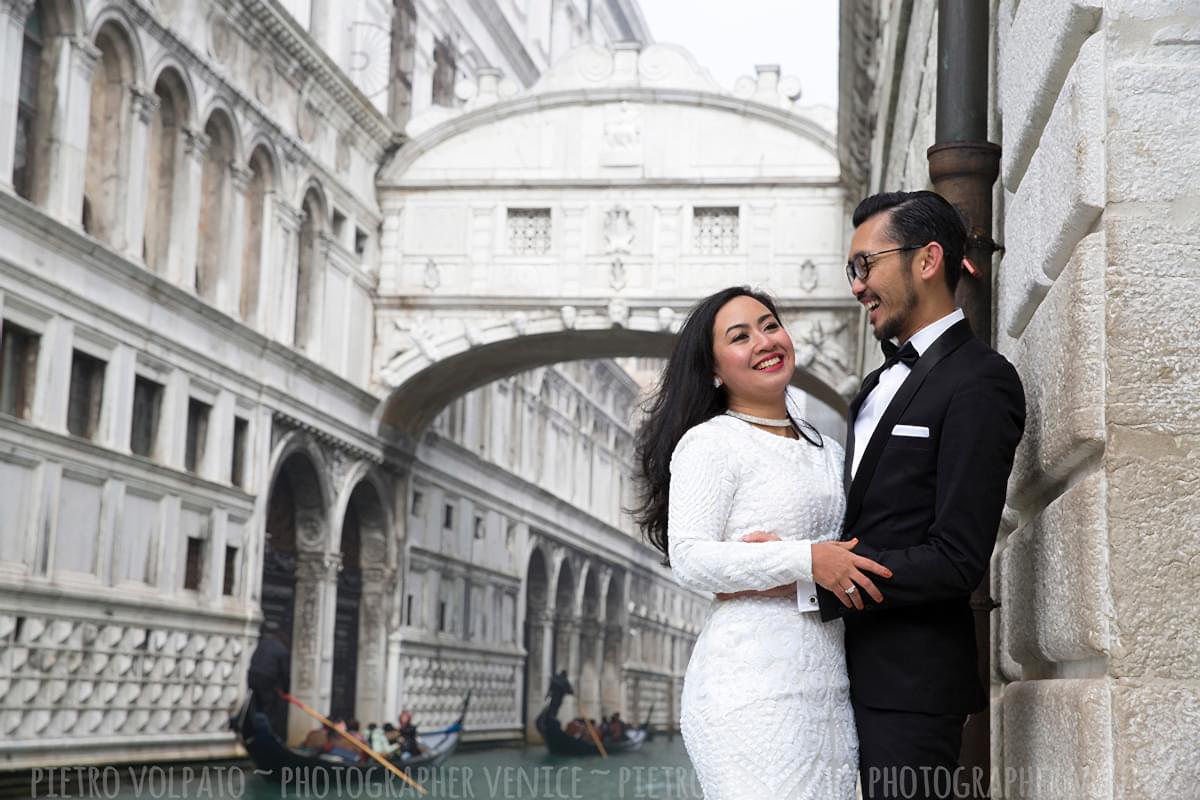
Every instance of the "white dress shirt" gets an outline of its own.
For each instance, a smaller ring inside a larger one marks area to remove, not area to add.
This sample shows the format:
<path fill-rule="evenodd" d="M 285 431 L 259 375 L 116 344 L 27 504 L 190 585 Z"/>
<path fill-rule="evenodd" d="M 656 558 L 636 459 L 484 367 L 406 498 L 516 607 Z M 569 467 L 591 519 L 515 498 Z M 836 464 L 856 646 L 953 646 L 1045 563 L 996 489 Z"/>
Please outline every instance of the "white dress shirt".
<path fill-rule="evenodd" d="M 877 384 L 864 401 L 853 424 L 854 436 L 854 450 L 851 471 L 851 479 L 856 474 L 860 461 L 880 419 L 911 371 L 910 366 L 898 361 L 882 373 Z M 965 318 L 964 312 L 957 307 L 953 312 L 917 331 L 909 340 L 918 354 L 922 355 L 947 329 Z"/>

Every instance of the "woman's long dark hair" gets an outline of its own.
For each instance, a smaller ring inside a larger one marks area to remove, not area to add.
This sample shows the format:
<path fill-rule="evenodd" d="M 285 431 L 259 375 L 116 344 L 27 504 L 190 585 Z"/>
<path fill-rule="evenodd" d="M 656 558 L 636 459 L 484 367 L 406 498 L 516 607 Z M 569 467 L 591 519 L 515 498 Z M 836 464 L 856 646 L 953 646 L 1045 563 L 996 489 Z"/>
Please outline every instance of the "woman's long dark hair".
<path fill-rule="evenodd" d="M 763 304 L 779 319 L 775 304 L 769 296 L 746 287 L 730 287 L 705 298 L 693 309 L 678 336 L 672 353 L 663 372 L 658 389 L 649 402 L 647 417 L 638 432 L 636 456 L 640 469 L 637 478 L 639 494 L 638 503 L 632 510 L 635 519 L 650 543 L 667 557 L 668 551 L 668 512 L 671 457 L 678 442 L 689 429 L 728 410 L 726 390 L 713 387 L 715 363 L 713 352 L 713 329 L 716 315 L 723 306 L 737 297 L 748 296 Z"/>

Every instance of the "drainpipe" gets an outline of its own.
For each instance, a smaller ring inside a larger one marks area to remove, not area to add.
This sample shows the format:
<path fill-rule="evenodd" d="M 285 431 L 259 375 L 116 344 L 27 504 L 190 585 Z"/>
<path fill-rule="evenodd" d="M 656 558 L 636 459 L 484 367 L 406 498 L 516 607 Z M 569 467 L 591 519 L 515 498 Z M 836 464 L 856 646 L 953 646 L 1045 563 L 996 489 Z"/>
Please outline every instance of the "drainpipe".
<path fill-rule="evenodd" d="M 965 215 L 968 227 L 967 257 L 977 271 L 977 275 L 964 274 L 956 296 L 978 336 L 987 343 L 992 341 L 991 260 L 997 248 L 991 237 L 992 211 L 992 186 L 998 176 L 1000 147 L 987 141 L 988 97 L 989 3 L 978 0 L 938 0 L 938 49 L 935 144 L 927 151 L 930 177 L 934 187 Z"/>
<path fill-rule="evenodd" d="M 935 144 L 927 151 L 930 178 L 935 188 L 965 215 L 968 232 L 966 255 L 975 272 L 964 271 L 955 296 L 979 338 L 990 344 L 993 336 L 992 289 L 992 257 L 998 248 L 992 238 L 992 187 L 998 175 L 1001 147 L 987 141 L 988 113 L 989 3 L 982 0 L 939 0 Z M 990 783 L 990 718 L 988 710 L 972 716 L 964 730 L 961 764 L 969 770 L 983 769 L 984 787 Z M 990 686 L 990 612 L 997 606 L 990 596 L 990 569 L 971 599 L 975 620 L 979 673 L 984 686 Z"/>

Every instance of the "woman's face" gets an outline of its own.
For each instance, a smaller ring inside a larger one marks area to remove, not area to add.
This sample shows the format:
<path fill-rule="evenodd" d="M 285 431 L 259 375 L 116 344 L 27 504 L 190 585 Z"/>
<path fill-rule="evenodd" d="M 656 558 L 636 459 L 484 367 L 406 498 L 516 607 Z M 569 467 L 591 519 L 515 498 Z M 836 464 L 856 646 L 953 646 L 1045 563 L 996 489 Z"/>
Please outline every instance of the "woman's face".
<path fill-rule="evenodd" d="M 789 335 L 769 308 L 751 296 L 738 296 L 722 306 L 715 318 L 713 333 L 714 373 L 723 381 L 731 402 L 769 399 L 784 392 L 795 371 L 794 345 Z"/>

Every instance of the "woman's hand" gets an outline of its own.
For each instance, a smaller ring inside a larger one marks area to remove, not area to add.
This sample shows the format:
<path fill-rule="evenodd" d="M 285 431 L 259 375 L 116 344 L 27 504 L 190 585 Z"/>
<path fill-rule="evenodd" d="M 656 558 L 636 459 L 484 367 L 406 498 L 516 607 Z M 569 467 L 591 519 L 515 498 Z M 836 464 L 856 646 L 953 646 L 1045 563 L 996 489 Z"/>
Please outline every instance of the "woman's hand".
<path fill-rule="evenodd" d="M 833 593 L 846 607 L 860 610 L 864 608 L 859 588 L 868 593 L 876 603 L 883 603 L 883 596 L 865 572 L 870 572 L 884 578 L 890 578 L 893 574 L 890 569 L 868 558 L 855 554 L 851 551 L 858 543 L 858 538 L 847 541 L 816 542 L 812 546 L 812 566 L 814 582 Z"/>
<path fill-rule="evenodd" d="M 792 583 L 765 590 L 745 590 L 732 593 L 716 593 L 716 598 L 720 600 L 727 600 L 751 597 L 762 597 L 783 598 L 794 597 L 796 592 L 796 585 Z M 764 531 L 755 531 L 742 536 L 742 542 L 755 543 L 777 541 L 782 541 L 776 534 Z"/>

